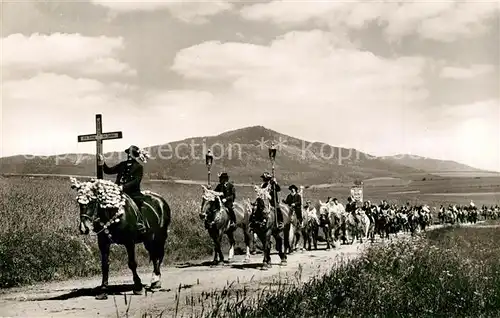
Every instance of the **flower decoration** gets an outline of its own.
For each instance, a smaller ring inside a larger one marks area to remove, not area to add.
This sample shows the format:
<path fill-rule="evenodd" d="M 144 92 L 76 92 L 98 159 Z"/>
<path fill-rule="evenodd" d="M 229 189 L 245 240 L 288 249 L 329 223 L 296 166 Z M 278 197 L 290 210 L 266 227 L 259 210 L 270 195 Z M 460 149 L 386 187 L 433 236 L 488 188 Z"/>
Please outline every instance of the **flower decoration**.
<path fill-rule="evenodd" d="M 150 158 L 150 157 L 149 153 L 145 150 L 141 149 L 139 151 L 139 155 L 138 159 L 145 163 L 148 161 L 146 160 Z"/>
<path fill-rule="evenodd" d="M 79 204 L 85 205 L 95 201 L 98 201 L 100 208 L 110 209 L 115 208 L 119 209 L 125 206 L 125 197 L 120 187 L 111 181 L 99 179 L 93 179 L 87 182 L 78 182 L 75 178 L 71 178 L 72 188 L 77 190 L 77 194 L 76 199 Z"/>

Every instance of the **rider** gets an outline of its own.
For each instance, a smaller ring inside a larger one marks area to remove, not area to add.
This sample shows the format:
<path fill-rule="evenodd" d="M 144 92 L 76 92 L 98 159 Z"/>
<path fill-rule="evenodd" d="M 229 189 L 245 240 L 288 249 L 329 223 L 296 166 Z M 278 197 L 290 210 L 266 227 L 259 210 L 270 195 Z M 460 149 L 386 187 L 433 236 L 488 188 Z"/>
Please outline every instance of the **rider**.
<path fill-rule="evenodd" d="M 388 210 L 390 208 L 389 205 L 385 199 L 383 200 L 382 200 L 380 205 L 379 206 L 381 210 Z"/>
<path fill-rule="evenodd" d="M 276 178 L 273 178 L 268 172 L 264 172 L 261 176 L 263 182 L 261 186 L 261 188 L 268 188 L 269 185 L 270 187 L 270 194 L 271 196 L 270 205 L 277 210 L 277 217 L 278 229 L 283 229 L 283 217 L 281 209 L 278 204 L 277 208 L 275 203 L 279 202 L 278 197 L 278 193 L 281 190 L 279 185 L 276 180 Z"/>
<path fill-rule="evenodd" d="M 303 221 L 302 210 L 302 200 L 301 196 L 298 192 L 298 189 L 296 185 L 293 184 L 289 186 L 290 194 L 288 194 L 287 198 L 284 200 L 282 202 L 290 206 L 291 208 L 296 214 L 296 215 L 300 225 Z"/>
<path fill-rule="evenodd" d="M 471 199 L 469 209 L 472 210 L 476 210 L 476 208 L 474 203 Z"/>
<path fill-rule="evenodd" d="M 371 209 L 371 206 L 369 201 L 365 201 L 363 204 L 363 209 L 365 212 L 366 213 L 370 213 Z"/>
<path fill-rule="evenodd" d="M 230 219 L 230 227 L 232 228 L 236 227 L 236 218 L 233 205 L 236 197 L 236 193 L 235 188 L 232 183 L 229 182 L 229 178 L 228 173 L 224 172 L 219 175 L 219 183 L 216 187 L 214 191 L 223 193 L 222 197 L 222 201 L 225 206 L 228 210 L 228 212 Z"/>
<path fill-rule="evenodd" d="M 346 205 L 345 211 L 348 213 L 350 213 L 353 215 L 356 222 L 357 224 L 359 221 L 356 214 L 357 208 L 357 206 L 356 201 L 353 201 L 352 197 L 349 196 L 347 200 L 348 202 Z"/>
<path fill-rule="evenodd" d="M 147 160 L 147 155 L 139 147 L 132 145 L 124 151 L 127 155 L 127 160 L 121 162 L 114 166 L 110 167 L 104 162 L 104 157 L 100 154 L 99 161 L 99 165 L 102 166 L 104 174 L 118 174 L 115 183 L 120 186 L 121 190 L 131 198 L 136 204 L 138 209 L 137 218 L 137 230 L 142 234 L 146 233 L 146 229 L 141 211 L 142 204 L 145 198 L 142 193 L 140 186 L 143 176 L 143 165 Z"/>

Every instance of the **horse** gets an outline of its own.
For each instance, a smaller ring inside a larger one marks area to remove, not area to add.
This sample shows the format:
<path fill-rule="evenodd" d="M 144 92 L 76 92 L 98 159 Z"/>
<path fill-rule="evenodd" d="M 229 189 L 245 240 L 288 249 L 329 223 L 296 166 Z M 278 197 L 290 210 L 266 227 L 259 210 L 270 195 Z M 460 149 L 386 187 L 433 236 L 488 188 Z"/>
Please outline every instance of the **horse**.
<path fill-rule="evenodd" d="M 284 245 L 285 253 L 291 254 L 297 249 L 297 245 L 300 239 L 301 229 L 301 224 L 299 224 L 298 218 L 296 214 L 288 205 L 284 204 L 279 204 L 283 215 L 284 221 L 288 219 L 288 222 L 284 222 Z"/>
<path fill-rule="evenodd" d="M 367 215 L 370 221 L 370 224 L 368 230 L 367 237 L 371 239 L 372 244 L 375 240 L 375 228 L 376 224 L 375 221 L 377 216 L 378 208 L 375 206 L 371 206 L 373 207 L 369 207 L 369 209 Z"/>
<path fill-rule="evenodd" d="M 96 299 L 107 299 L 107 295 L 109 272 L 109 259 L 110 245 L 115 244 L 125 246 L 128 256 L 128 266 L 132 272 L 134 285 L 133 290 L 134 294 L 142 294 L 143 286 L 137 271 L 137 265 L 135 251 L 135 244 L 143 243 L 153 264 L 153 271 L 150 288 L 155 289 L 161 288 L 161 275 L 160 268 L 164 258 L 165 246 L 168 236 L 168 229 L 171 223 L 171 211 L 170 207 L 164 198 L 158 194 L 150 191 L 143 191 L 144 201 L 140 212 L 132 199 L 121 191 L 118 186 L 111 182 L 99 179 L 88 182 L 80 182 L 71 177 L 72 188 L 78 191 L 77 200 L 79 204 L 80 216 L 80 222 L 79 227 L 81 234 L 89 235 L 91 226 L 96 234 L 101 256 L 102 282 Z M 145 234 L 140 234 L 137 230 L 137 213 L 141 213 L 145 222 L 148 226 Z M 122 201 L 119 207 L 105 201 L 113 194 Z"/>
<path fill-rule="evenodd" d="M 258 196 L 252 206 L 253 206 L 252 213 L 254 217 L 253 228 L 254 231 L 257 235 L 263 246 L 263 262 L 262 269 L 265 270 L 271 267 L 271 237 L 274 237 L 278 253 L 281 260 L 281 265 L 283 266 L 287 264 L 287 256 L 284 250 L 284 238 L 282 237 L 284 230 L 278 230 L 275 209 L 270 204 L 271 197 L 267 188 L 262 189 L 257 186 L 253 186 Z M 285 227 L 288 222 L 290 221 L 285 219 L 289 216 L 283 213 L 283 219 Z"/>
<path fill-rule="evenodd" d="M 411 235 L 412 236 L 414 236 L 418 229 L 420 225 L 420 214 L 419 212 L 416 208 L 409 211 L 408 216 L 408 222 Z"/>
<path fill-rule="evenodd" d="M 320 204 L 319 211 L 320 216 L 319 221 L 319 225 L 323 230 L 327 244 L 326 250 L 330 249 L 330 241 L 333 246 L 336 240 L 340 237 L 340 232 L 342 215 L 345 211 L 345 210 L 342 204 L 333 205 L 329 202 L 323 203 L 320 199 L 319 204 Z"/>
<path fill-rule="evenodd" d="M 344 242 L 348 241 L 347 240 L 347 232 L 351 238 L 351 244 L 353 244 L 356 238 L 360 240 L 360 243 L 363 243 L 363 238 L 367 237 L 370 224 L 370 220 L 367 216 L 362 209 L 358 208 L 356 211 L 356 216 L 351 213 L 344 213 L 343 221 L 345 225 L 344 238 Z M 357 223 L 356 221 L 355 217 L 357 219 Z"/>
<path fill-rule="evenodd" d="M 229 228 L 229 222 L 230 220 L 227 208 L 222 203 L 220 197 L 223 193 L 214 191 L 202 185 L 203 192 L 201 210 L 199 214 L 201 220 L 205 220 L 206 227 L 214 244 L 214 256 L 213 265 L 217 265 L 221 262 L 225 262 L 221 246 L 222 239 L 225 233 L 228 238 L 230 246 L 228 258 L 228 262 L 232 262 L 234 255 L 234 249 L 235 243 L 234 234 L 235 228 Z M 243 203 L 234 202 L 234 210 L 236 218 L 236 225 L 243 230 L 246 248 L 246 253 L 245 262 L 250 261 L 250 247 L 252 239 L 249 223 L 249 214 L 251 207 L 245 200 Z"/>

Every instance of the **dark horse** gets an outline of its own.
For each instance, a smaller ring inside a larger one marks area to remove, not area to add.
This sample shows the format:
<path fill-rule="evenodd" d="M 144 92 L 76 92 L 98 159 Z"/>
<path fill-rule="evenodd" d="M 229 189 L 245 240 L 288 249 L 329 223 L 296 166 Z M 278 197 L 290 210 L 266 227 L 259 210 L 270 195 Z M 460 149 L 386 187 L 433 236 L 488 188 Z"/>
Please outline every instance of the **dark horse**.
<path fill-rule="evenodd" d="M 220 262 L 224 262 L 224 257 L 222 251 L 221 244 L 224 233 L 228 236 L 230 247 L 228 261 L 231 262 L 234 255 L 234 248 L 235 244 L 234 233 L 235 229 L 229 229 L 229 217 L 227 209 L 222 203 L 220 199 L 222 193 L 213 191 L 203 186 L 203 195 L 200 218 L 205 221 L 206 227 L 214 243 L 214 259 L 213 264 L 216 265 Z M 250 230 L 249 221 L 251 206 L 249 202 L 245 201 L 244 203 L 234 203 L 234 209 L 236 217 L 236 225 L 243 230 L 246 247 L 246 256 L 245 261 L 250 261 L 250 247 L 253 236 Z"/>
<path fill-rule="evenodd" d="M 109 253 L 111 244 L 125 245 L 128 256 L 128 265 L 133 274 L 134 288 L 134 294 L 141 294 L 143 287 L 141 280 L 137 273 L 137 265 L 135 251 L 135 244 L 143 243 L 153 263 L 153 274 L 150 288 L 156 289 L 161 287 L 161 275 L 160 268 L 165 254 L 165 245 L 168 235 L 168 230 L 171 220 L 171 210 L 164 198 L 157 194 L 149 191 L 144 191 L 145 200 L 142 207 L 142 211 L 145 222 L 149 225 L 146 234 L 140 235 L 137 231 L 137 206 L 131 198 L 125 194 L 119 193 L 125 197 L 125 205 L 121 208 L 102 208 L 99 200 L 97 183 L 104 180 L 80 183 L 76 179 L 72 179 L 72 188 L 78 191 L 80 214 L 80 233 L 89 234 L 91 226 L 97 234 L 98 245 L 101 253 L 102 283 L 100 287 L 100 293 L 95 299 L 107 299 L 107 292 L 109 272 Z"/>
<path fill-rule="evenodd" d="M 253 228 L 263 246 L 263 265 L 262 269 L 267 269 L 271 267 L 271 237 L 274 237 L 277 250 L 281 260 L 281 265 L 287 265 L 287 257 L 284 251 L 284 247 L 283 230 L 279 230 L 277 226 L 275 209 L 270 205 L 269 201 L 271 197 L 267 189 L 262 189 L 255 185 L 254 188 L 257 193 L 257 198 L 253 205 L 252 212 L 255 218 Z M 285 226 L 286 224 L 285 215 L 283 215 Z"/>

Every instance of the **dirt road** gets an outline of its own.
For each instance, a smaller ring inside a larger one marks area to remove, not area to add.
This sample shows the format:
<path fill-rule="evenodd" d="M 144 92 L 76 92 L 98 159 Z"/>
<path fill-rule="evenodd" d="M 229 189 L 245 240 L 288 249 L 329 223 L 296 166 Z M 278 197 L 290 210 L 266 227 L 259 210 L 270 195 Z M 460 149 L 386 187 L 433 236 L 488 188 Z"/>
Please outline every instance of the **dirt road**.
<path fill-rule="evenodd" d="M 128 313 L 129 317 L 138 317 L 145 313 L 159 313 L 163 310 L 168 310 L 162 317 L 170 317 L 176 307 L 176 295 L 181 284 L 180 298 L 182 304 L 186 296 L 197 295 L 204 291 L 209 292 L 215 289 L 221 289 L 232 283 L 252 289 L 256 289 L 271 282 L 279 277 L 282 281 L 287 278 L 298 279 L 305 281 L 316 275 L 327 271 L 334 263 L 357 256 L 366 245 L 355 244 L 350 246 L 342 246 L 328 251 L 324 250 L 323 244 L 317 247 L 321 250 L 313 251 L 297 252 L 288 256 L 288 265 L 279 267 L 279 258 L 277 254 L 272 255 L 273 267 L 266 271 L 261 270 L 262 254 L 253 255 L 249 263 L 244 263 L 244 256 L 236 255 L 232 264 L 228 264 L 214 268 L 209 266 L 207 262 L 162 268 L 162 289 L 153 293 L 145 291 L 144 295 L 132 296 L 131 287 L 132 280 L 131 275 L 128 271 L 124 271 L 120 276 L 110 276 L 110 287 L 115 289 L 118 295 L 114 297 L 110 295 L 108 299 L 103 301 L 95 300 L 93 289 L 100 284 L 100 277 L 42 284 L 10 290 L 0 295 L 0 317 L 117 317 L 117 309 L 119 316 L 124 316 L 127 309 L 123 294 L 127 295 L 128 299 L 132 298 L 130 308 Z M 151 276 L 151 268 L 144 268 L 139 272 L 144 283 L 148 283 Z"/>
<path fill-rule="evenodd" d="M 319 245 L 317 251 L 296 252 L 288 257 L 288 264 L 280 267 L 278 255 L 272 254 L 273 267 L 266 271 L 261 271 L 262 254 L 253 255 L 249 263 L 244 263 L 244 256 L 235 256 L 233 263 L 213 268 L 206 262 L 164 267 L 162 269 L 162 289 L 153 293 L 147 292 L 140 296 L 132 295 L 131 289 L 132 277 L 130 271 L 124 271 L 119 275 L 110 275 L 110 287 L 117 296 L 110 295 L 107 300 L 95 300 L 94 288 L 100 284 L 100 277 L 42 284 L 3 291 L 0 295 L 0 317 L 125 317 L 128 307 L 125 303 L 125 296 L 130 304 L 127 317 L 140 317 L 146 313 L 154 315 L 164 311 L 163 317 L 172 317 L 177 303 L 176 296 L 180 294 L 180 309 L 191 310 L 184 305 L 186 297 L 193 295 L 195 299 L 203 292 L 209 292 L 222 289 L 230 284 L 239 288 L 245 287 L 249 290 L 258 290 L 270 285 L 278 279 L 283 282 L 288 279 L 306 281 L 312 277 L 326 272 L 335 264 L 358 256 L 370 243 L 339 246 L 326 252 L 324 245 Z M 144 283 L 149 284 L 152 268 L 146 267 L 139 272 Z"/>

